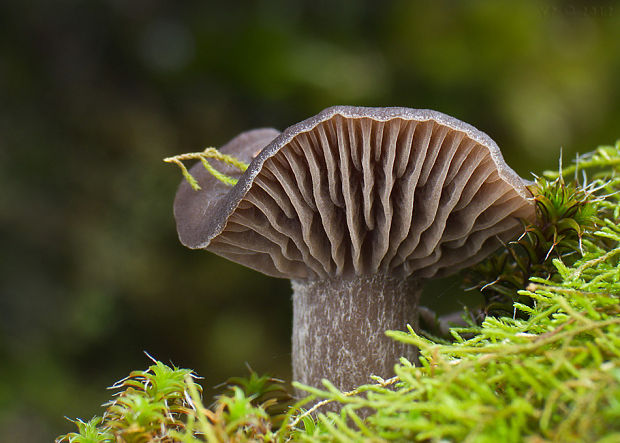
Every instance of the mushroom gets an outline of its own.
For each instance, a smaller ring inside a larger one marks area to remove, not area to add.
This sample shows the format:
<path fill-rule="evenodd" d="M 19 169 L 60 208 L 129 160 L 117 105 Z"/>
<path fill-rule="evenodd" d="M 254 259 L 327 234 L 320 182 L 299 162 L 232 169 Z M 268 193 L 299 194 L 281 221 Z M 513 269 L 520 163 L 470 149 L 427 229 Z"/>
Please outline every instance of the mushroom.
<path fill-rule="evenodd" d="M 221 152 L 251 164 L 232 187 L 216 179 L 198 163 L 190 171 L 202 188 L 197 193 L 185 182 L 181 183 L 173 206 L 180 241 L 189 248 L 205 249 L 270 276 L 291 279 L 293 292 L 292 364 L 294 380 L 317 387 L 325 377 L 341 390 L 348 390 L 370 381 L 369 375 L 390 376 L 400 356 L 414 360 L 418 350 L 388 338 L 383 332 L 418 323 L 418 300 L 424 279 L 447 275 L 478 262 L 523 230 L 519 219 L 533 220 L 534 210 L 525 181 L 506 165 L 496 144 L 488 135 L 457 119 L 435 111 L 400 108 L 371 108 L 340 106 L 330 108 L 281 132 L 269 128 L 244 132 L 221 148 Z M 236 170 L 224 164 L 221 172 L 233 175 Z"/>

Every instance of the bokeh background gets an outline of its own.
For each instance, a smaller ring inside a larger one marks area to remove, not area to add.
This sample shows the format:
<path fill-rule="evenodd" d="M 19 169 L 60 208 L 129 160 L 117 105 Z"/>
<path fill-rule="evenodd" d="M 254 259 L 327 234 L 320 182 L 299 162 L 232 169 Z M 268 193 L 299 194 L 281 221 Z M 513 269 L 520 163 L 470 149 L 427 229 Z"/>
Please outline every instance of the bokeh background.
<path fill-rule="evenodd" d="M 249 1 L 81 0 L 33 1 L 7 0 L 0 8 L 0 442 L 43 442 L 74 428 L 63 416 L 88 418 L 103 411 L 99 405 L 111 395 L 104 387 L 150 363 L 143 350 L 164 361 L 197 370 L 208 388 L 232 375 L 246 375 L 245 361 L 258 371 L 290 378 L 290 284 L 258 274 L 204 252 L 187 250 L 177 241 L 171 203 L 181 176 L 176 168 L 162 163 L 162 157 L 221 145 L 240 131 L 269 125 L 282 129 L 334 104 L 431 108 L 455 116 L 487 132 L 500 145 L 509 164 L 522 176 L 556 167 L 561 146 L 565 159 L 620 138 L 620 4 L 606 1 L 335 1 Z M 427 290 L 436 305 L 454 307 L 453 281 Z"/>

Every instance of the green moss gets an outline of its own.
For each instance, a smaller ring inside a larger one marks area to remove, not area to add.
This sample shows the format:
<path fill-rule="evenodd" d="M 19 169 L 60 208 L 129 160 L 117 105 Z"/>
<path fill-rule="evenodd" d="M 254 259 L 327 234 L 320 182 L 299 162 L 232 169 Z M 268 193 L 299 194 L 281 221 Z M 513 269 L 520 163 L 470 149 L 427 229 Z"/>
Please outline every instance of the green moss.
<path fill-rule="evenodd" d="M 451 329 L 452 343 L 430 340 L 412 330 L 386 332 L 390 337 L 418 347 L 422 350 L 418 367 L 403 359 L 395 369 L 397 376 L 344 394 L 325 381 L 323 389 L 299 386 L 309 393 L 308 401 L 320 399 L 319 406 L 304 412 L 302 403 L 291 407 L 285 387 L 278 381 L 252 373 L 248 378 L 231 379 L 228 388 L 209 409 L 203 405 L 191 371 L 169 367 L 157 361 L 146 371 L 135 372 L 115 386 L 122 390 L 103 415 L 86 423 L 77 420 L 78 432 L 60 437 L 58 441 L 89 442 L 134 441 L 192 442 L 247 441 L 403 441 L 506 442 L 585 441 L 612 442 L 620 440 L 620 289 L 620 143 L 599 149 L 578 159 L 578 163 L 556 173 L 546 173 L 532 188 L 538 211 L 537 224 L 524 227 L 524 235 L 472 271 L 470 278 L 484 278 L 480 287 L 487 301 L 486 314 L 479 324 Z M 339 413 L 321 413 L 320 405 L 335 401 L 342 405 Z"/>
<path fill-rule="evenodd" d="M 208 159 L 213 159 L 234 167 L 242 173 L 247 169 L 249 165 L 241 161 L 236 158 L 222 153 L 215 148 L 210 147 L 201 152 L 183 154 L 171 157 L 165 158 L 163 162 L 175 164 L 180 168 L 183 176 L 193 189 L 197 191 L 201 189 L 195 177 L 190 174 L 183 161 L 194 160 L 199 160 L 205 169 L 218 180 L 227 185 L 232 186 L 236 185 L 238 179 L 227 175 L 212 166 Z"/>

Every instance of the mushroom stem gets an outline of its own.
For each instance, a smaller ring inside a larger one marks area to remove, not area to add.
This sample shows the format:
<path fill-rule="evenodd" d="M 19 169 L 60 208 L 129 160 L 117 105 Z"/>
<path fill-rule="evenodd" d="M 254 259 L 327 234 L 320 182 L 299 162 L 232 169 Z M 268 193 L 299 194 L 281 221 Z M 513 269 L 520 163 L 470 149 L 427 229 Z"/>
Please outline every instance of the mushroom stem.
<path fill-rule="evenodd" d="M 293 281 L 293 314 L 292 359 L 294 380 L 310 386 L 322 387 L 321 379 L 326 378 L 339 389 L 346 391 L 371 382 L 370 374 L 388 378 L 394 374 L 393 367 L 402 355 L 412 361 L 416 358 L 417 349 L 389 338 L 384 334 L 388 329 L 405 330 L 407 323 L 417 328 L 418 318 L 417 308 L 420 292 L 415 282 L 378 274 L 348 279 L 334 279 L 303 281 Z M 298 391 L 298 396 L 308 395 Z"/>

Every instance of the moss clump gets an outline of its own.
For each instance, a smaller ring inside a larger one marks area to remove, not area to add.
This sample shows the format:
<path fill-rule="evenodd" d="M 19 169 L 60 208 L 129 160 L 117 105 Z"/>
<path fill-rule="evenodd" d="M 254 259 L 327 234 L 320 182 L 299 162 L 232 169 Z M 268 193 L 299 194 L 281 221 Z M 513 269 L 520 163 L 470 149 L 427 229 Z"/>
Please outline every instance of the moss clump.
<path fill-rule="evenodd" d="M 603 199 L 595 194 L 601 189 L 597 179 L 587 186 L 581 186 L 576 183 L 566 183 L 561 175 L 554 179 L 546 178 L 538 178 L 530 188 L 536 203 L 537 222 L 530 225 L 524 224 L 524 233 L 515 241 L 509 243 L 495 255 L 470 270 L 465 277 L 468 282 L 480 290 L 485 300 L 484 318 L 489 315 L 495 316 L 518 315 L 524 317 L 525 313 L 515 311 L 513 303 L 516 301 L 531 306 L 533 301 L 529 296 L 519 294 L 519 290 L 524 289 L 531 277 L 560 278 L 551 259 L 556 258 L 569 265 L 575 262 L 583 253 L 583 238 L 589 238 L 601 221 L 599 217 L 602 208 L 600 204 Z"/>
<path fill-rule="evenodd" d="M 243 441 L 266 438 L 273 435 L 272 430 L 277 429 L 283 422 L 292 398 L 279 380 L 266 376 L 260 376 L 252 371 L 248 377 L 232 377 L 225 385 L 224 393 L 218 397 L 211 408 L 204 407 L 201 397 L 202 388 L 194 382 L 197 377 L 191 370 L 168 366 L 153 359 L 154 364 L 144 371 L 134 371 L 126 378 L 109 388 L 119 390 L 112 401 L 105 404 L 106 409 L 102 417 L 95 417 L 89 421 L 75 420 L 78 431 L 61 436 L 55 441 L 79 443 L 145 442 L 212 441 Z"/>
<path fill-rule="evenodd" d="M 284 412 L 289 400 L 284 388 L 277 381 L 254 374 L 246 379 L 232 380 L 229 389 L 208 409 L 203 404 L 191 371 L 168 367 L 158 362 L 147 371 L 135 372 L 116 386 L 123 390 L 102 416 L 86 423 L 77 420 L 78 432 L 59 437 L 58 441 L 86 442 L 149 441 L 178 442 L 261 441 L 395 441 L 514 442 L 576 441 L 613 442 L 620 440 L 620 142 L 579 158 L 577 164 L 538 179 L 533 189 L 539 216 L 537 224 L 525 227 L 523 236 L 473 271 L 485 282 L 480 285 L 488 303 L 485 318 L 478 324 L 451 329 L 453 342 L 447 343 L 428 339 L 414 332 L 387 331 L 387 335 L 421 349 L 420 366 L 415 366 L 403 359 L 396 369 L 397 376 L 344 394 L 325 381 L 324 390 L 293 384 L 307 391 L 311 399 L 341 403 L 340 413 L 321 414 L 319 408 L 303 411 L 303 401 Z"/>

